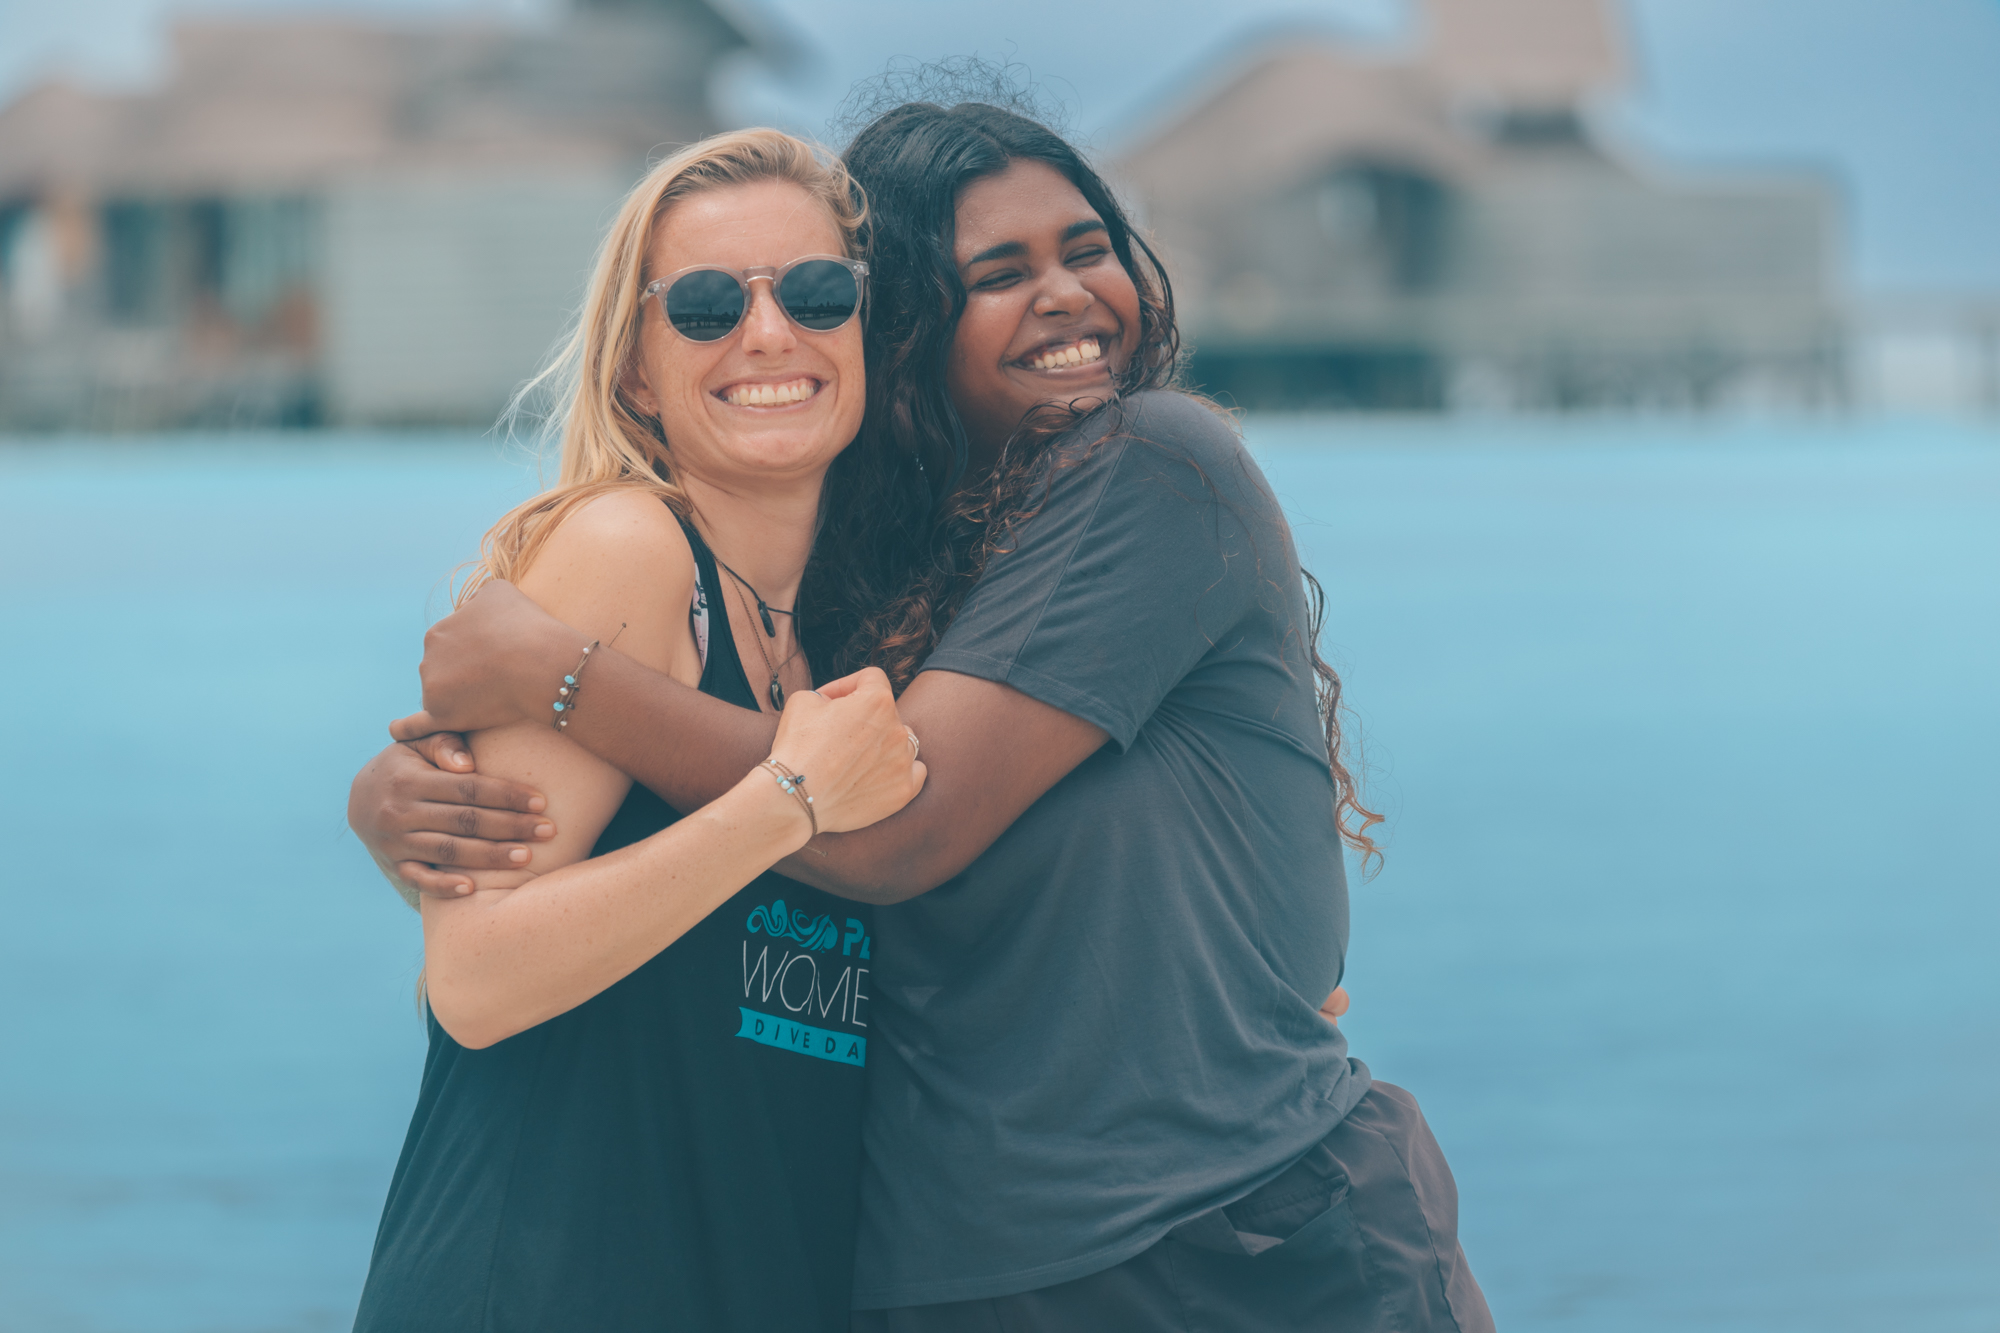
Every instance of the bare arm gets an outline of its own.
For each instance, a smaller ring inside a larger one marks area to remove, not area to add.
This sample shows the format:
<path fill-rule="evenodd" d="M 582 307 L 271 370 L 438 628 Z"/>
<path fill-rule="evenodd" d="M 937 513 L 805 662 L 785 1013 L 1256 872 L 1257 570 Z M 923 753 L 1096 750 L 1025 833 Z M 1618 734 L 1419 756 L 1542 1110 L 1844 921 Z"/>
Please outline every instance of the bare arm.
<path fill-rule="evenodd" d="M 628 777 L 537 718 L 475 732 L 467 738 L 479 767 L 542 789 L 559 827 L 534 868 L 469 871 L 478 893 L 423 902 L 428 994 L 438 1019 L 463 1045 L 486 1046 L 576 1006 L 644 964 L 774 862 L 803 843 L 810 827 L 803 810 L 764 772 L 744 777 L 705 810 L 627 849 L 586 860 L 631 785 Z M 552 535 L 523 582 L 523 592 L 607 640 L 618 631 L 632 658 L 688 680 L 700 671 L 685 619 L 694 563 L 676 523 L 656 499 L 642 493 L 601 498 L 580 510 Z M 817 808 L 835 829 L 887 814 L 909 797 L 914 766 L 884 680 L 877 674 L 799 701 L 775 739 L 788 762 L 811 775 Z M 586 670 L 579 716 L 593 705 L 594 674 Z"/>
<path fill-rule="evenodd" d="M 962 870 L 1040 796 L 1105 742 L 1100 728 L 1004 685 L 942 671 L 922 674 L 899 701 L 903 719 L 920 739 L 929 775 L 923 794 L 893 817 L 858 833 L 824 836 L 783 865 L 784 873 L 843 896 L 876 902 L 898 902 L 930 890 Z M 774 721 L 707 697 L 621 652 L 600 652 L 590 666 L 589 701 L 568 728 L 571 739 L 680 809 L 694 808 L 726 792 L 770 751 Z M 426 712 L 396 724 L 391 733 L 407 738 L 527 715 L 571 662 L 586 637 L 542 611 L 516 588 L 496 583 L 433 628 L 426 640 L 424 671 Z"/>
<path fill-rule="evenodd" d="M 810 826 L 799 804 L 759 769 L 694 814 L 627 848 L 545 873 L 515 890 L 488 889 L 460 898 L 426 898 L 423 904 L 428 993 L 439 1022 L 464 1046 L 487 1046 L 575 1007 L 643 965 L 785 855 L 806 843 Z M 825 697 L 803 694 L 789 703 L 774 748 L 793 769 L 810 773 L 819 820 L 836 828 L 854 827 L 900 806 L 923 782 L 923 767 L 911 760 L 885 677 L 874 671 L 823 687 Z"/>
<path fill-rule="evenodd" d="M 782 865 L 784 874 L 846 897 L 878 903 L 899 902 L 924 893 L 961 872 L 1033 803 L 1105 742 L 1101 729 L 1005 685 L 938 670 L 920 675 L 898 702 L 903 720 L 919 738 L 929 777 L 921 794 L 896 815 L 855 832 L 823 835 Z M 769 751 L 770 719 L 732 709 L 624 658 L 613 669 L 592 682 L 600 715 L 586 731 L 582 715 L 572 727 L 580 744 L 682 809 L 726 790 Z"/>

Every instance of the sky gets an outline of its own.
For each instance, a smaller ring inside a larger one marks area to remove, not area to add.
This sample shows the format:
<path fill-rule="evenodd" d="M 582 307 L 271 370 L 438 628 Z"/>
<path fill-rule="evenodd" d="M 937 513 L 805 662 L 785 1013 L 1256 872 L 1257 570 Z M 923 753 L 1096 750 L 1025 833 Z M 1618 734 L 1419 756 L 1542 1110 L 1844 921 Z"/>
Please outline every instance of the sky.
<path fill-rule="evenodd" d="M 1828 173 L 1848 194 L 1848 274 L 1863 293 L 2000 291 L 2000 0 L 1621 0 L 1635 68 L 1633 88 L 1597 112 L 1608 132 L 1638 159 L 1671 170 L 1803 166 Z M 718 78 L 718 100 L 730 117 L 819 133 L 851 84 L 899 57 L 915 61 L 968 52 L 1017 61 L 1067 109 L 1070 129 L 1099 148 L 1112 146 L 1222 61 L 1299 28 L 1343 32 L 1358 40 L 1394 43 L 1410 21 L 1404 0 L 1104 0 L 1011 0 L 1005 5 L 919 0 L 734 0 L 787 32 L 806 55 L 778 73 L 739 66 Z M 0 0 L 0 101 L 52 72 L 104 87 L 140 86 L 164 74 L 166 24 L 178 13 L 333 10 L 403 16 L 472 13 L 545 20 L 553 0 Z"/>

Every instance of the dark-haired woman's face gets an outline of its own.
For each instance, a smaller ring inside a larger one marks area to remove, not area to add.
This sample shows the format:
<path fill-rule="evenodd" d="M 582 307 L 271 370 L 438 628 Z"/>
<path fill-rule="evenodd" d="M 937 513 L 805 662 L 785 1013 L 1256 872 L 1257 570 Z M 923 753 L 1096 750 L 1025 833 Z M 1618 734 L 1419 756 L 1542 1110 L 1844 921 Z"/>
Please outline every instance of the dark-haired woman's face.
<path fill-rule="evenodd" d="M 1139 300 L 1135 285 L 1113 250 L 1103 220 L 1064 174 L 1039 161 L 1017 160 L 1002 172 L 975 180 L 961 191 L 956 208 L 955 259 L 968 297 L 948 359 L 948 390 L 969 434 L 975 464 L 988 464 L 1028 411 L 1045 402 L 1109 398 L 1139 338 Z"/>

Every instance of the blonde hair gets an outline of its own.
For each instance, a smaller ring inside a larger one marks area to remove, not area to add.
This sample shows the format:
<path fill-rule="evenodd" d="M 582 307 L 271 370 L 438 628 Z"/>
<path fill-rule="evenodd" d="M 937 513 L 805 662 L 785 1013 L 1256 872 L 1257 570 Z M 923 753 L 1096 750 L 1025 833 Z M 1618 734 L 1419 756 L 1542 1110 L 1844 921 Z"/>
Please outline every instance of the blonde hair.
<path fill-rule="evenodd" d="M 766 181 L 791 182 L 822 203 L 840 230 L 848 256 L 854 257 L 866 209 L 862 193 L 837 156 L 774 128 L 757 128 L 722 133 L 693 144 L 659 163 L 627 194 L 600 248 L 577 324 L 551 363 L 518 391 L 507 415 L 516 419 L 534 398 L 554 403 L 545 433 L 561 437 L 558 483 L 507 513 L 482 539 L 481 556 L 458 591 L 460 602 L 488 579 L 514 579 L 528 568 L 550 535 L 571 513 L 598 496 L 622 487 L 652 491 L 679 514 L 687 513 L 685 494 L 674 478 L 670 445 L 658 423 L 639 414 L 619 385 L 637 351 L 647 281 L 646 258 L 655 227 L 675 202 L 712 189 Z"/>

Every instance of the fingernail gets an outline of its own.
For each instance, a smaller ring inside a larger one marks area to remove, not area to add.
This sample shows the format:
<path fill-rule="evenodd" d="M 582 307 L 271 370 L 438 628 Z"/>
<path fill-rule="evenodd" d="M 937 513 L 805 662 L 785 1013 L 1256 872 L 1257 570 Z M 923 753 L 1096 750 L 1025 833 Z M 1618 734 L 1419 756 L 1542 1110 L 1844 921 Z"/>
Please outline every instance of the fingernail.
<path fill-rule="evenodd" d="M 509 860 L 516 864 L 526 863 L 530 857 L 529 850 L 517 848 L 511 850 L 508 854 Z"/>
<path fill-rule="evenodd" d="M 461 766 L 470 764 L 471 760 L 469 754 L 463 751 L 453 751 L 450 755 L 450 761 L 456 766 Z"/>
<path fill-rule="evenodd" d="M 546 807 L 545 797 L 537 796 L 531 798 L 528 803 L 530 812 L 539 813 L 543 812 Z"/>
<path fill-rule="evenodd" d="M 535 836 L 539 839 L 545 839 L 553 837 L 555 833 L 555 826 L 551 823 L 542 823 L 535 826 Z"/>
<path fill-rule="evenodd" d="M 461 883 L 454 886 L 454 892 L 455 896 L 466 896 L 473 892 L 473 886 L 469 883 Z"/>

